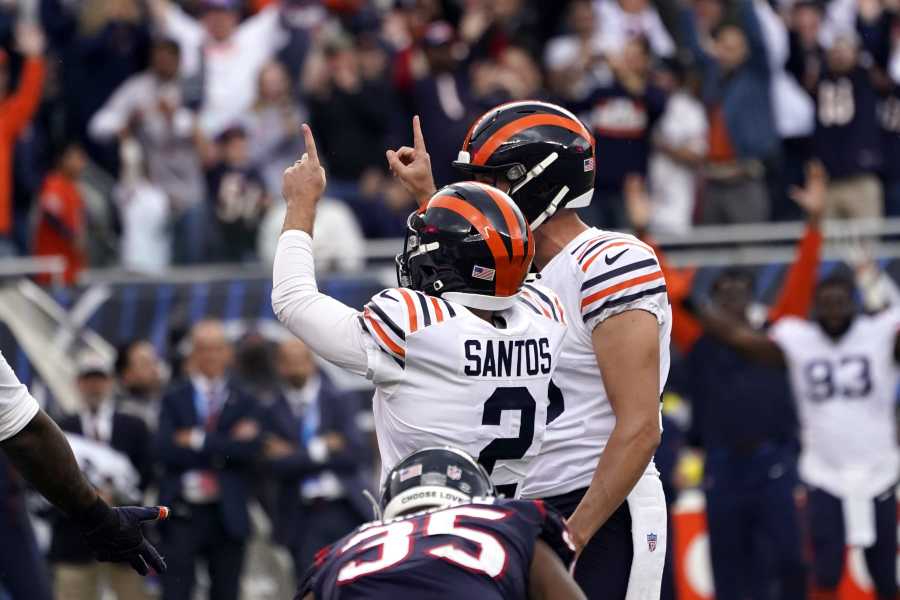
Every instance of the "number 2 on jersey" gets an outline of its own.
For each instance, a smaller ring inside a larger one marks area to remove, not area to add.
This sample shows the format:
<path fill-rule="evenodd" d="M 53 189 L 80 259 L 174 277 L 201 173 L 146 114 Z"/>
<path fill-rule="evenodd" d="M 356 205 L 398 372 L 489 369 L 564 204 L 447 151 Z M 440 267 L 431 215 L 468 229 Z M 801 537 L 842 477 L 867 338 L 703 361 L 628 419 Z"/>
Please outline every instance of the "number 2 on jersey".
<path fill-rule="evenodd" d="M 488 533 L 457 525 L 457 519 L 464 517 L 494 521 L 504 519 L 508 513 L 499 510 L 470 506 L 464 506 L 441 511 L 429 515 L 425 523 L 425 536 L 447 535 L 462 538 L 475 543 L 479 548 L 476 553 L 470 553 L 452 542 L 434 547 L 427 551 L 428 555 L 495 578 L 501 574 L 507 560 L 507 554 L 501 543 L 493 536 Z M 339 571 L 337 579 L 339 584 L 347 584 L 361 577 L 387 569 L 400 563 L 413 552 L 415 525 L 412 521 L 400 521 L 367 529 L 352 537 L 341 549 L 342 553 L 360 544 L 363 550 L 379 547 L 378 557 L 371 561 L 353 561 L 347 564 Z"/>
<path fill-rule="evenodd" d="M 535 421 L 536 403 L 526 387 L 502 387 L 496 389 L 484 404 L 482 425 L 500 426 L 502 412 L 507 411 L 520 411 L 520 424 L 517 438 L 496 438 L 481 450 L 478 457 L 478 461 L 490 475 L 498 460 L 517 460 L 523 458 L 533 441 Z M 517 484 L 497 485 L 498 492 L 508 497 L 514 497 Z"/>

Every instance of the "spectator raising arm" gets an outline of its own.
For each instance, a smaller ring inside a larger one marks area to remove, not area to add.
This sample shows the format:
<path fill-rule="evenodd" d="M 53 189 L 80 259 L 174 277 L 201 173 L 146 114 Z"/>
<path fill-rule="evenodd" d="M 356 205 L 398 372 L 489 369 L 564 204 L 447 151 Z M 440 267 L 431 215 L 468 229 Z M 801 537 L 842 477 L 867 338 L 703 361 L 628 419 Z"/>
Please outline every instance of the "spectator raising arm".
<path fill-rule="evenodd" d="M 32 24 L 19 24 L 16 30 L 16 39 L 19 49 L 26 57 L 17 89 L 6 98 L 0 97 L 0 161 L 0 235 L 6 235 L 12 226 L 12 149 L 18 136 L 32 118 L 38 106 L 42 94 L 45 66 L 42 56 L 45 43 L 43 32 Z M 0 69 L 6 70 L 7 66 L 3 64 Z"/>

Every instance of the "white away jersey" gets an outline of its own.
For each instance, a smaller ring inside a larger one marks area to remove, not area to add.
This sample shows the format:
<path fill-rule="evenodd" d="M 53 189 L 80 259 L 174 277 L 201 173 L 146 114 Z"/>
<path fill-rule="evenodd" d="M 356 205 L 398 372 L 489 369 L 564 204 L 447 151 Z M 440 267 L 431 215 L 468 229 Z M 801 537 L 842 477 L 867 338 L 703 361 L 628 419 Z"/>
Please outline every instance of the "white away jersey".
<path fill-rule="evenodd" d="M 522 492 L 523 497 L 548 497 L 587 487 L 591 481 L 600 455 L 615 425 L 615 417 L 605 392 L 593 348 L 592 333 L 595 327 L 611 316 L 630 310 L 644 310 L 654 315 L 659 323 L 660 365 L 660 394 L 667 378 L 670 364 L 669 348 L 672 318 L 663 275 L 653 250 L 633 236 L 591 228 L 574 239 L 542 269 L 540 282 L 557 293 L 569 318 L 569 329 L 558 368 L 552 379 L 554 386 L 551 392 L 551 411 L 541 455 L 532 462 L 531 471 Z M 647 469 L 655 469 L 651 461 Z"/>
<path fill-rule="evenodd" d="M 0 354 L 0 442 L 17 434 L 32 420 L 39 410 L 38 404 L 25 387 L 19 380 L 2 354 Z"/>
<path fill-rule="evenodd" d="M 384 476 L 404 455 L 427 446 L 446 445 L 456 446 L 475 456 L 487 468 L 496 484 L 512 497 L 541 449 L 548 411 L 550 378 L 558 362 L 566 328 L 566 314 L 557 297 L 549 290 L 529 285 L 512 308 L 496 313 L 497 327 L 479 318 L 463 306 L 407 289 L 388 289 L 375 296 L 358 319 L 368 336 L 368 375 L 376 385 L 374 411 Z"/>
<path fill-rule="evenodd" d="M 875 316 L 858 316 L 847 333 L 838 340 L 830 339 L 817 323 L 793 317 L 783 318 L 772 327 L 769 333 L 785 354 L 801 426 L 803 447 L 799 467 L 802 478 L 808 483 L 842 497 L 862 494 L 874 496 L 883 492 L 896 482 L 900 460 L 897 443 L 894 407 L 898 381 L 898 367 L 893 353 L 900 321 L 900 310 L 893 309 Z"/>

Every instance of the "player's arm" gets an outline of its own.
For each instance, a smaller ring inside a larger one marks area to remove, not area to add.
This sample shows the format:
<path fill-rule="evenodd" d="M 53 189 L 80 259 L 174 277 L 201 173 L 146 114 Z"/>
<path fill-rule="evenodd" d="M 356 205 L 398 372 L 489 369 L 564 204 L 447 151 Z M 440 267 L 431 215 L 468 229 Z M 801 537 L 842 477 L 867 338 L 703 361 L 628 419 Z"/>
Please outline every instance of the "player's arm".
<path fill-rule="evenodd" d="M 786 367 L 786 359 L 781 347 L 770 337 L 747 324 L 730 317 L 718 310 L 711 308 L 707 308 L 699 310 L 699 317 L 707 333 L 734 349 L 753 361 L 777 367 Z"/>
<path fill-rule="evenodd" d="M 596 360 L 601 372 L 604 386 L 616 418 L 616 423 L 598 463 L 588 490 L 568 522 L 575 543 L 580 550 L 622 503 L 641 476 L 652 458 L 661 438 L 659 415 L 659 322 L 655 315 L 643 310 L 629 310 L 610 317 L 594 328 L 592 337 Z"/>
<path fill-rule="evenodd" d="M 806 182 L 804 188 L 791 188 L 790 193 L 793 200 L 804 209 L 807 216 L 807 226 L 803 237 L 798 244 L 797 256 L 788 273 L 778 299 L 770 309 L 768 318 L 771 323 L 785 316 L 807 317 L 812 304 L 820 259 L 822 240 L 821 225 L 827 189 L 827 177 L 823 166 L 818 162 L 811 162 L 806 169 Z"/>
<path fill-rule="evenodd" d="M 537 540 L 535 544 L 530 570 L 529 589 L 529 600 L 585 600 L 585 596 L 565 567 L 559 557 L 545 541 Z M 312 595 L 308 595 L 303 600 L 314 600 Z"/>
<path fill-rule="evenodd" d="M 423 207 L 437 190 L 432 173 L 429 155 L 426 148 L 419 117 L 415 116 L 413 120 L 413 147 L 404 146 L 396 150 L 386 150 L 386 156 L 390 169 L 398 178 L 407 190 L 414 196 L 419 207 Z"/>
<path fill-rule="evenodd" d="M 40 410 L 22 430 L 0 443 L 0 447 L 7 455 L 19 473 L 52 503 L 78 523 L 99 560 L 128 563 L 142 575 L 146 575 L 151 568 L 160 573 L 167 569 L 164 560 L 143 536 L 140 523 L 165 518 L 169 511 L 163 508 L 131 507 L 112 509 L 97 494 L 81 472 L 65 436 L 49 416 Z"/>
<path fill-rule="evenodd" d="M 316 206 L 324 191 L 326 182 L 325 172 L 319 161 L 314 138 L 308 125 L 304 124 L 303 129 L 307 151 L 300 160 L 286 170 L 283 179 L 283 193 L 287 207 L 283 229 L 277 248 L 274 263 L 272 301 L 274 311 L 279 320 L 317 354 L 335 364 L 358 374 L 366 375 L 368 363 L 364 333 L 359 323 L 360 313 L 338 301 L 319 292 L 315 277 L 312 243 Z"/>

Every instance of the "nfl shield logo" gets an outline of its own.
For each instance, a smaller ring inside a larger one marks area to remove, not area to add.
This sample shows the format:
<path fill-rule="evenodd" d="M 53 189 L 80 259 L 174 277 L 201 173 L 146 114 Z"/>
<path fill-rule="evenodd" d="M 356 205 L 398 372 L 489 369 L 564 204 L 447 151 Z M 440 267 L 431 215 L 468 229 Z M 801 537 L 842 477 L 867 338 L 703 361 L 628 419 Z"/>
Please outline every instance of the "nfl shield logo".
<path fill-rule="evenodd" d="M 462 472 L 459 467 L 454 465 L 449 465 L 446 472 L 448 478 L 452 480 L 458 480 L 462 477 Z"/>
<path fill-rule="evenodd" d="M 653 533 L 649 533 L 647 536 L 648 547 L 650 552 L 654 552 L 657 546 L 657 534 Z"/>

